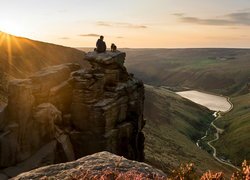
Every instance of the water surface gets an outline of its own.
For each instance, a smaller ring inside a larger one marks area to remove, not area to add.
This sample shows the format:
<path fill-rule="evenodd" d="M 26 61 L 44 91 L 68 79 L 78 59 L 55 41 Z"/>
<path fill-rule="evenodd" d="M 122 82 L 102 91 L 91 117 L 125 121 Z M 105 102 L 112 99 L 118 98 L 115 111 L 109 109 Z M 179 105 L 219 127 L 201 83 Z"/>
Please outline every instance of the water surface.
<path fill-rule="evenodd" d="M 188 99 L 196 103 L 206 107 L 211 110 L 216 111 L 223 111 L 223 112 L 227 111 L 231 108 L 231 104 L 228 102 L 226 97 L 214 95 L 206 93 L 193 90 L 188 91 L 176 92 L 178 94 L 183 97 Z"/>

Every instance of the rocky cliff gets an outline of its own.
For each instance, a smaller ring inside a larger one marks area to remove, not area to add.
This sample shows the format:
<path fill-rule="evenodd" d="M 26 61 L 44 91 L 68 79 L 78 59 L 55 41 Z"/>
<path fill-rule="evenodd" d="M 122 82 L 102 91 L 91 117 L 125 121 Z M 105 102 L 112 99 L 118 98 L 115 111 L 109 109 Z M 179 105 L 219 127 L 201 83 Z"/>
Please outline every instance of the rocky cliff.
<path fill-rule="evenodd" d="M 2 175 L 9 177 L 15 176 L 17 174 L 43 165 L 73 160 L 80 157 L 104 150 L 132 159 L 142 161 L 144 158 L 143 147 L 144 149 L 144 137 L 142 130 L 145 123 L 143 117 L 144 88 L 143 83 L 135 78 L 127 72 L 123 64 L 125 59 L 126 54 L 122 52 L 110 52 L 98 54 L 93 52 L 87 54 L 85 58 L 93 67 L 84 70 L 77 64 L 64 64 L 50 67 L 42 70 L 27 79 L 18 79 L 14 80 L 9 83 L 9 93 L 7 106 L 0 111 L 0 166 Z"/>

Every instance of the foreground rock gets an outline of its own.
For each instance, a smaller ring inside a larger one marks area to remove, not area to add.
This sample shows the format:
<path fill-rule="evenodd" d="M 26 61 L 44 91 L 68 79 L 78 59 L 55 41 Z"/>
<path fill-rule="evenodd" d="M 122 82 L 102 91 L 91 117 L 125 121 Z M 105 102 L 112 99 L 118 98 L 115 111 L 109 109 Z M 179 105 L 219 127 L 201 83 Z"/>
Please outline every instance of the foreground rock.
<path fill-rule="evenodd" d="M 28 79 L 14 80 L 10 82 L 8 104 L 0 113 L 1 120 L 0 133 L 0 168 L 5 175 L 12 177 L 21 172 L 29 170 L 44 165 L 69 161 L 91 154 L 105 150 L 125 157 L 131 159 L 142 161 L 144 158 L 143 147 L 144 149 L 144 137 L 142 130 L 145 123 L 143 119 L 143 112 L 144 90 L 143 83 L 135 78 L 127 72 L 124 66 L 125 53 L 119 52 L 110 52 L 98 54 L 94 52 L 87 54 L 86 59 L 92 64 L 92 68 L 86 69 L 81 67 L 77 64 L 64 64 L 50 67 L 36 73 Z"/>
<path fill-rule="evenodd" d="M 15 180 L 21 180 L 34 179 L 32 180 L 41 179 L 55 179 L 62 180 L 85 179 L 130 179 L 166 179 L 167 177 L 162 171 L 155 169 L 148 165 L 144 163 L 140 163 L 135 161 L 131 161 L 119 156 L 106 152 L 101 152 L 95 154 L 84 157 L 76 161 L 44 167 L 28 172 L 22 174 L 12 179 Z"/>

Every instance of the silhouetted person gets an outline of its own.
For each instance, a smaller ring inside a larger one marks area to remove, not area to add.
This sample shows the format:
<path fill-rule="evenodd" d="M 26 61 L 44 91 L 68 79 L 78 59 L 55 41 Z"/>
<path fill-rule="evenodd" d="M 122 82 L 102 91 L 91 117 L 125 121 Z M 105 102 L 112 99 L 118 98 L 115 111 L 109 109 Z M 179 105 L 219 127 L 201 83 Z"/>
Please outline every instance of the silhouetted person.
<path fill-rule="evenodd" d="M 105 52 L 106 50 L 106 43 L 103 41 L 104 37 L 103 36 L 99 36 L 101 37 L 97 40 L 96 45 L 96 49 L 95 50 L 99 53 Z"/>
<path fill-rule="evenodd" d="M 113 43 L 111 45 L 111 52 L 115 52 L 117 50 L 117 46 Z"/>

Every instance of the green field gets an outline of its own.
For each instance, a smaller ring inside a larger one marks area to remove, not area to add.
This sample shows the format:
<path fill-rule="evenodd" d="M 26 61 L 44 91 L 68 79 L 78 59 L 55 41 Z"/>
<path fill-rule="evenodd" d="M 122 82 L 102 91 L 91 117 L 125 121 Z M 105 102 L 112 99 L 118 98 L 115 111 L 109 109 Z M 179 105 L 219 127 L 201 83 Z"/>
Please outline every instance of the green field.
<path fill-rule="evenodd" d="M 147 84 L 163 86 L 170 86 L 174 87 L 178 86 L 183 87 L 187 87 L 198 90 L 204 90 L 218 94 L 231 95 L 244 94 L 246 91 L 246 84 L 249 80 L 250 74 L 250 49 L 213 49 L 205 48 L 203 49 L 124 49 L 127 53 L 127 58 L 126 65 L 129 71 L 133 72 L 138 77 L 142 79 Z"/>
<path fill-rule="evenodd" d="M 228 158 L 234 163 L 240 165 L 241 163 L 244 159 L 249 160 L 250 158 L 250 93 L 247 94 L 232 98 L 232 101 L 234 105 L 234 109 L 230 112 L 226 114 L 215 123 L 219 127 L 224 128 L 225 130 L 218 141 L 215 144 L 215 146 L 218 150 L 219 154 L 227 159 Z"/>
<path fill-rule="evenodd" d="M 189 101 L 174 93 L 163 88 L 157 88 L 150 86 L 146 86 L 145 113 L 145 117 L 147 121 L 144 130 L 143 130 L 146 137 L 145 142 L 145 148 L 146 162 L 159 168 L 168 173 L 182 163 L 194 163 L 199 174 L 208 170 L 222 171 L 228 175 L 232 173 L 232 169 L 225 167 L 214 160 L 212 156 L 205 151 L 197 147 L 195 143 L 196 139 L 204 135 L 206 129 L 213 118 L 211 112 L 207 109 Z"/>

